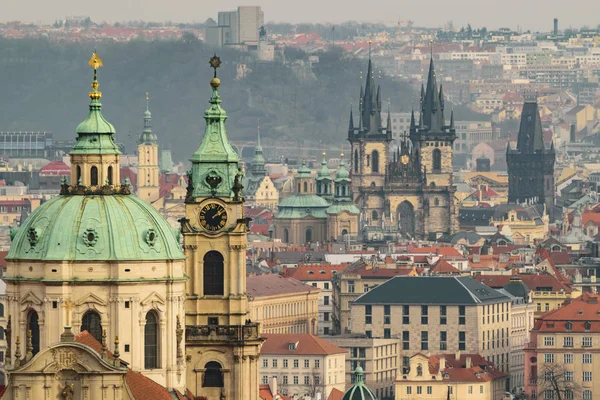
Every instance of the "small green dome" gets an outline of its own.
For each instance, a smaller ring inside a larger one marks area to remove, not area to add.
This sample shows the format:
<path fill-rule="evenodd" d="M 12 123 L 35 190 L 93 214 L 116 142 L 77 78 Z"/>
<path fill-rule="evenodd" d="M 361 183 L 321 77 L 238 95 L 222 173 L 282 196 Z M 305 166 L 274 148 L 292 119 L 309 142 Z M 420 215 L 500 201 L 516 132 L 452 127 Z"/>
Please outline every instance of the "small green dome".
<path fill-rule="evenodd" d="M 298 170 L 296 176 L 296 178 L 310 178 L 312 177 L 310 169 L 308 168 L 305 160 L 302 161 L 302 165 Z"/>
<path fill-rule="evenodd" d="M 328 167 L 327 166 L 327 161 L 325 157 L 325 153 L 323 153 L 323 157 L 320 168 L 317 172 L 317 180 L 321 180 L 328 179 L 330 180 L 330 171 Z"/>
<path fill-rule="evenodd" d="M 70 154 L 120 154 L 120 150 L 114 141 L 113 134 L 115 134 L 115 127 L 103 117 L 101 110 L 102 106 L 100 102 L 99 98 L 93 98 L 90 103 L 89 108 L 89 113 L 86 119 L 77 126 L 76 131 L 78 135 L 77 140 Z"/>
<path fill-rule="evenodd" d="M 133 195 L 60 195 L 42 204 L 29 216 L 18 230 L 11 245 L 7 260 L 78 261 L 150 261 L 184 259 L 175 231 L 161 215 L 149 204 Z"/>
<path fill-rule="evenodd" d="M 146 109 L 146 111 L 144 113 L 144 118 L 151 118 L 152 115 L 150 111 L 148 110 L 150 109 Z"/>
<path fill-rule="evenodd" d="M 347 390 L 341 400 L 377 400 L 377 398 L 373 392 L 364 384 L 363 372 L 362 367 L 358 366 L 355 371 L 355 384 Z"/>
<path fill-rule="evenodd" d="M 336 181 L 348 180 L 349 182 L 349 172 L 346 167 L 343 158 L 342 158 L 340 162 L 340 166 L 336 174 Z"/>

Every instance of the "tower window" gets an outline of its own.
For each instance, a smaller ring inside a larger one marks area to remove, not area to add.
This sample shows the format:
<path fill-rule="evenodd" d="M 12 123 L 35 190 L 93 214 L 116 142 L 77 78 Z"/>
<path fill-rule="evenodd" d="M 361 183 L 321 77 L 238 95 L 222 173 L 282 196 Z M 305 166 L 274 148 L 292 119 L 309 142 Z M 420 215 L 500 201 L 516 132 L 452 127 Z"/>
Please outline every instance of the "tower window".
<path fill-rule="evenodd" d="M 108 184 L 111 185 L 113 184 L 113 167 L 111 166 L 109 166 L 107 170 L 107 176 Z"/>
<path fill-rule="evenodd" d="M 289 241 L 289 233 L 288 229 L 284 229 L 283 234 L 283 241 L 284 243 L 288 243 Z"/>
<path fill-rule="evenodd" d="M 203 382 L 203 387 L 224 387 L 222 371 L 222 366 L 218 362 L 212 361 L 205 364 L 205 370 Z"/>
<path fill-rule="evenodd" d="M 357 173 L 358 173 L 359 161 L 358 150 L 355 150 L 354 153 L 354 172 Z"/>
<path fill-rule="evenodd" d="M 372 153 L 372 171 L 376 173 L 380 172 L 379 171 L 379 152 L 376 150 L 375 149 Z"/>
<path fill-rule="evenodd" d="M 377 211 L 373 210 L 371 216 L 372 221 L 377 221 L 378 219 L 378 215 Z"/>
<path fill-rule="evenodd" d="M 89 311 L 84 314 L 82 319 L 81 332 L 86 331 L 92 335 L 98 342 L 102 342 L 102 332 L 101 317 L 97 312 L 93 311 Z"/>
<path fill-rule="evenodd" d="M 305 181 L 303 185 L 304 193 L 307 193 L 308 191 L 308 183 L 306 182 Z"/>
<path fill-rule="evenodd" d="M 159 367 L 158 362 L 158 317 L 155 311 L 151 311 L 146 314 L 146 322 L 144 330 L 144 363 L 145 369 L 153 369 Z"/>
<path fill-rule="evenodd" d="M 91 181 L 91 185 L 93 186 L 97 186 L 98 184 L 98 169 L 96 166 L 92 166 L 90 171 Z"/>
<path fill-rule="evenodd" d="M 312 242 L 312 233 L 313 233 L 311 228 L 309 228 L 306 230 L 305 237 L 305 242 L 307 243 Z"/>
<path fill-rule="evenodd" d="M 76 171 L 77 175 L 77 179 L 76 184 L 78 184 L 81 179 L 81 167 L 79 166 L 78 165 Z"/>
<path fill-rule="evenodd" d="M 204 257 L 204 295 L 224 295 L 224 260 L 222 254 L 216 251 L 209 251 Z"/>
<path fill-rule="evenodd" d="M 35 310 L 31 310 L 28 315 L 27 320 L 27 332 L 31 334 L 31 339 L 33 350 L 33 355 L 35 355 L 39 352 L 40 348 L 40 337 L 39 320 L 37 312 Z"/>
<path fill-rule="evenodd" d="M 442 156 L 441 151 L 437 148 L 433 150 L 432 155 L 432 166 L 433 172 L 441 172 L 441 164 Z"/>

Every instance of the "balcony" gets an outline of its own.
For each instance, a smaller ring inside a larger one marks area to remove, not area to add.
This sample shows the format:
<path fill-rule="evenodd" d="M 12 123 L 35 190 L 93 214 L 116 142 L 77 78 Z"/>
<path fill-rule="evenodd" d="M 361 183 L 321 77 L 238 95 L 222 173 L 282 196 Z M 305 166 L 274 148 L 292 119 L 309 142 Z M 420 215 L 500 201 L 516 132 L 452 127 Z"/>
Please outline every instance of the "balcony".
<path fill-rule="evenodd" d="M 185 335 L 186 342 L 219 341 L 231 341 L 256 340 L 260 340 L 259 331 L 259 324 L 255 323 L 251 323 L 244 325 L 206 325 L 186 326 Z"/>

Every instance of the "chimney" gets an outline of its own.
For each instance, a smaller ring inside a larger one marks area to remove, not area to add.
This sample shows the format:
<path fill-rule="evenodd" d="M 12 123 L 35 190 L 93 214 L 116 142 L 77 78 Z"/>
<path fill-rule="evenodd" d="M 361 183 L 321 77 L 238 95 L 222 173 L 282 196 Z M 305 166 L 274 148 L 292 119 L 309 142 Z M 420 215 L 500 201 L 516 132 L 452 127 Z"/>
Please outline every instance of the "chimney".
<path fill-rule="evenodd" d="M 278 377 L 274 376 L 269 380 L 269 387 L 272 395 L 274 398 L 277 394 L 278 393 L 277 388 L 277 378 Z"/>
<path fill-rule="evenodd" d="M 440 357 L 439 362 L 439 371 L 442 372 L 446 369 L 445 357 Z"/>
<path fill-rule="evenodd" d="M 467 356 L 466 358 L 465 367 L 468 369 L 472 368 L 472 360 L 470 356 Z"/>

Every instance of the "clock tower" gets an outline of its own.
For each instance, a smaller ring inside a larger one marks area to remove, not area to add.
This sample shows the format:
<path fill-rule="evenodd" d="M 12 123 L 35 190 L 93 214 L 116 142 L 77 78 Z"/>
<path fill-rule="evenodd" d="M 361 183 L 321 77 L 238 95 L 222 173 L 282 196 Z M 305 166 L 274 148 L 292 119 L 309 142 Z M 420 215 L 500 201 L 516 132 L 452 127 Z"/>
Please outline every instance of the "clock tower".
<path fill-rule="evenodd" d="M 242 173 L 238 166 L 239 158 L 229 142 L 225 129 L 226 113 L 221 106 L 221 98 L 218 91 L 220 82 L 216 72 L 220 64 L 219 58 L 215 56 L 209 61 L 215 72 L 210 84 L 212 88 L 209 108 L 205 111 L 206 128 L 200 146 L 191 159 L 192 167 L 188 182 L 185 217 L 180 220 L 186 258 L 186 273 L 189 277 L 186 289 L 185 313 L 186 329 L 185 333 L 188 387 L 196 397 L 214 399 L 258 400 L 258 361 L 260 346 L 263 340 L 259 334 L 259 325 L 248 320 L 248 300 L 246 292 L 246 257 L 248 221 L 243 214 Z"/>

